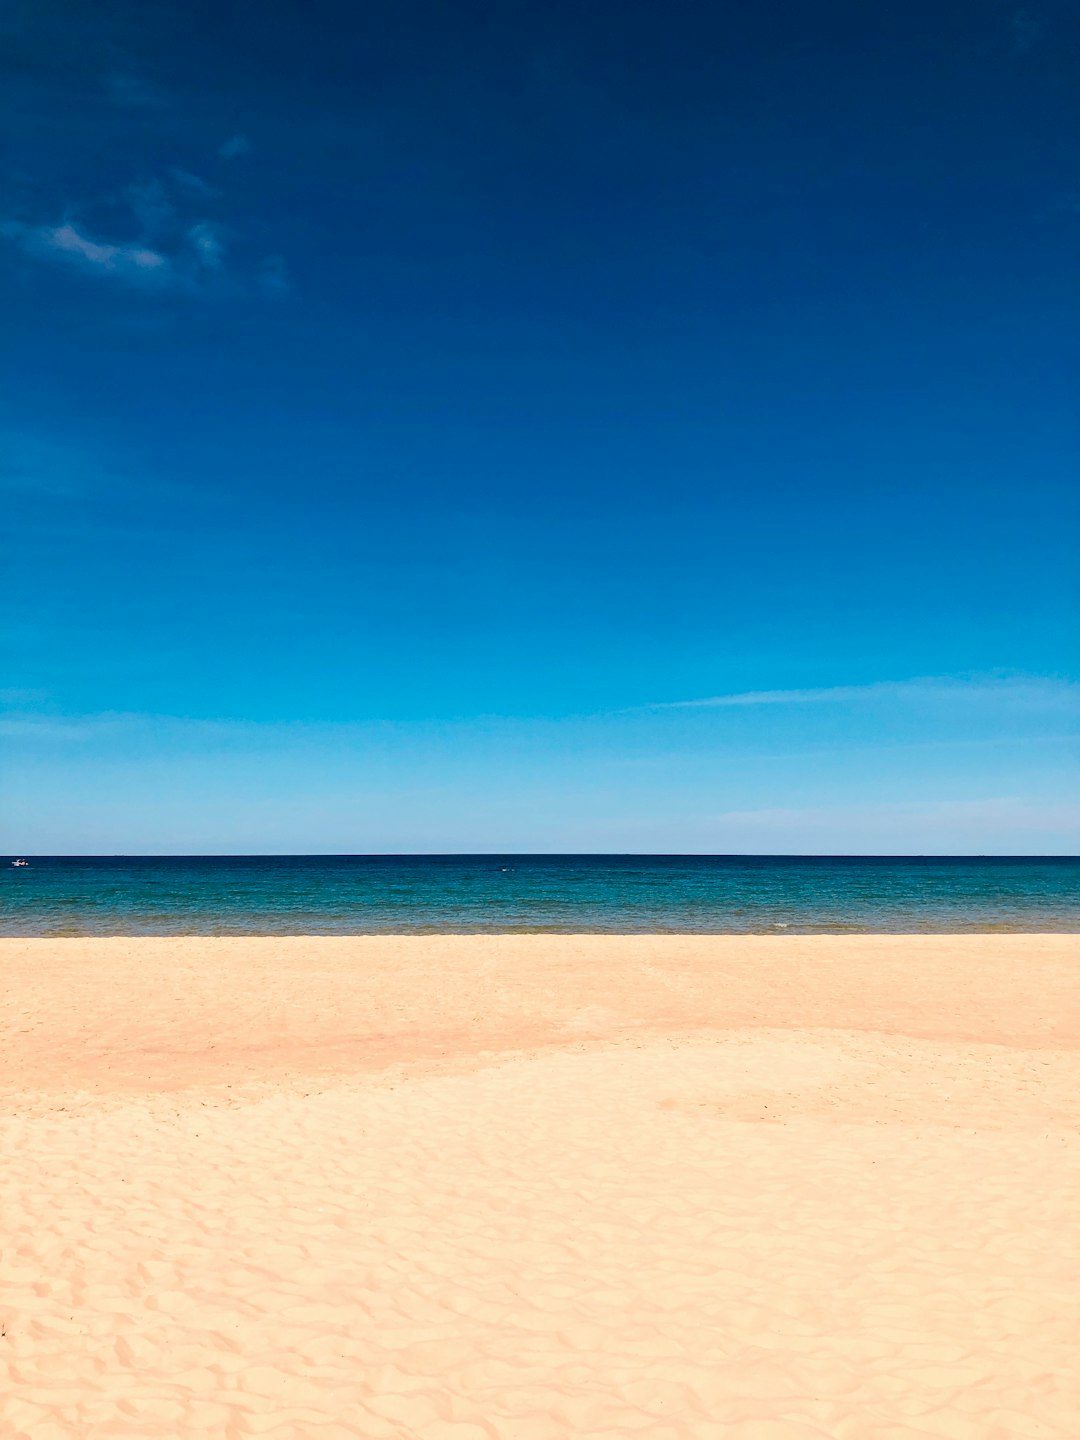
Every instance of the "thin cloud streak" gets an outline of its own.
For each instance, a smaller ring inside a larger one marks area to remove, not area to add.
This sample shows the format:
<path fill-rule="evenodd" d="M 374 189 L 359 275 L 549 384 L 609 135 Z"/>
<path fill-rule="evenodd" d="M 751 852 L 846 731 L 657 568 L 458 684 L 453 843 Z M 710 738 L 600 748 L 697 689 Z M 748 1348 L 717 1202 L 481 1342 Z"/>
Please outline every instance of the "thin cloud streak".
<path fill-rule="evenodd" d="M 228 260 L 223 227 L 204 219 L 189 225 L 181 235 L 169 237 L 166 243 L 125 243 L 96 238 L 68 219 L 60 224 L 29 225 L 18 220 L 0 221 L 0 236 L 13 242 L 33 258 L 75 268 L 85 274 L 139 288 L 178 291 L 194 295 L 245 293 L 255 287 L 266 293 L 287 293 L 291 288 L 284 260 L 278 255 L 260 261 L 249 276 L 238 276 Z"/>
<path fill-rule="evenodd" d="M 100 198 L 111 210 L 124 239 L 103 235 L 84 222 L 85 205 L 68 202 L 60 211 L 61 219 L 0 217 L 0 235 L 34 259 L 73 268 L 88 275 L 146 290 L 185 292 L 190 295 L 287 294 L 292 290 L 287 264 L 281 254 L 243 256 L 242 233 L 206 214 L 221 193 L 193 172 L 170 167 Z M 239 240 L 242 258 L 237 262 L 230 251 Z"/>
<path fill-rule="evenodd" d="M 169 265 L 164 256 L 149 247 L 95 242 L 68 223 L 63 225 L 37 232 L 42 244 L 96 266 L 111 270 L 121 270 L 129 266 L 138 271 L 155 271 Z"/>
<path fill-rule="evenodd" d="M 502 728 L 509 733 L 531 730 L 553 736 L 569 727 L 596 727 L 661 711 L 710 708 L 865 702 L 902 696 L 917 703 L 929 700 L 1019 701 L 1025 710 L 1054 711 L 1067 726 L 1073 715 L 1080 716 L 1080 684 L 1068 681 L 1031 679 L 1020 682 L 880 682 L 875 684 L 799 690 L 747 692 L 707 699 L 620 710 L 541 717 L 503 714 L 448 721 L 392 720 L 376 716 L 352 720 L 258 720 L 130 711 L 63 714 L 13 709 L 0 714 L 0 737 L 30 740 L 89 740 L 122 732 L 156 737 L 185 735 L 191 738 L 328 741 L 334 738 L 358 738 L 376 733 L 405 735 L 430 730 L 491 732 Z M 891 740 L 883 735 L 869 745 L 863 740 L 769 753 L 783 758 L 874 750 L 914 750 L 1025 743 L 1074 744 L 1078 736 L 1067 729 L 1046 734 L 937 736 L 928 740 Z M 647 763 L 667 763 L 673 756 L 666 751 L 651 757 Z"/>
<path fill-rule="evenodd" d="M 147 245 L 115 243 L 97 240 L 86 234 L 69 221 L 56 225 L 31 226 L 10 220 L 0 224 L 0 234 L 18 243 L 27 253 L 39 258 L 52 259 L 73 265 L 90 272 L 112 276 L 136 284 L 157 283 L 174 278 L 172 264 L 166 256 Z"/>
<path fill-rule="evenodd" d="M 710 708 L 867 702 L 888 699 L 930 700 L 995 698 L 1028 701 L 1080 701 L 1080 683 L 1058 679 L 1037 677 L 1018 677 L 1014 679 L 979 679 L 965 680 L 947 677 L 928 677 L 899 681 L 883 681 L 860 685 L 751 691 L 656 704 L 653 709 Z"/>
<path fill-rule="evenodd" d="M 138 712 L 106 712 L 78 715 L 59 715 L 22 711 L 12 711 L 0 715 L 0 737 L 12 741 L 69 742 L 86 743 L 109 737 L 152 736 L 158 738 L 174 738 L 179 734 L 206 739 L 254 736 L 262 730 L 282 727 L 260 727 L 257 722 L 222 721 Z"/>

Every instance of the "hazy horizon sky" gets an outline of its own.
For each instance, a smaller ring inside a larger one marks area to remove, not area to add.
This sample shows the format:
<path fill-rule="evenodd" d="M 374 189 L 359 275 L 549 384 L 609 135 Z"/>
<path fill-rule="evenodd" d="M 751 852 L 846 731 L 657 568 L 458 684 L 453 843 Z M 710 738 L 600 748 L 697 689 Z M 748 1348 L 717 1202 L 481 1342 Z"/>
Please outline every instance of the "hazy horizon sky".
<path fill-rule="evenodd" d="M 0 195 L 0 276 L 5 312 L 0 462 L 4 514 L 1 849 L 25 853 L 480 851 L 1071 853 L 1080 851 L 1078 349 L 1080 14 L 1068 4 L 793 4 L 298 5 L 22 3 L 1 16 L 5 163 Z"/>

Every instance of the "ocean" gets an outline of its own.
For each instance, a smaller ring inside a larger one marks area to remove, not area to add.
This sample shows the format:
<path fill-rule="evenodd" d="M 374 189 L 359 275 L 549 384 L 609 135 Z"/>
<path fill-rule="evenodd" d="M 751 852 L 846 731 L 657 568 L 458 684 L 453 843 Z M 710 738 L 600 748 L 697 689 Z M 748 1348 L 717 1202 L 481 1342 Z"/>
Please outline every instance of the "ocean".
<path fill-rule="evenodd" d="M 755 933 L 1080 932 L 1080 858 L 525 855 L 251 857 L 29 857 L 25 868 L 0 860 L 0 934 L 9 936 L 160 935 L 289 935 L 459 932 Z"/>

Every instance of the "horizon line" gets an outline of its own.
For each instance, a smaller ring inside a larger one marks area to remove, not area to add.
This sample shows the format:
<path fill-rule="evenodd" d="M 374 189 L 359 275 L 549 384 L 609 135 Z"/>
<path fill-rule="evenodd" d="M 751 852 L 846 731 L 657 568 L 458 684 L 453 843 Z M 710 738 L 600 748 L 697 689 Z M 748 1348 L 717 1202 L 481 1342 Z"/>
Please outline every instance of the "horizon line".
<path fill-rule="evenodd" d="M 1080 860 L 1080 852 L 948 852 L 914 851 L 895 852 L 805 851 L 730 852 L 708 851 L 492 851 L 412 851 L 148 852 L 10 852 L 0 856 L 0 860 L 27 858 L 42 860 L 158 859 L 179 860 L 370 859 L 436 859 L 459 860 L 482 859 L 644 859 L 793 860 Z"/>

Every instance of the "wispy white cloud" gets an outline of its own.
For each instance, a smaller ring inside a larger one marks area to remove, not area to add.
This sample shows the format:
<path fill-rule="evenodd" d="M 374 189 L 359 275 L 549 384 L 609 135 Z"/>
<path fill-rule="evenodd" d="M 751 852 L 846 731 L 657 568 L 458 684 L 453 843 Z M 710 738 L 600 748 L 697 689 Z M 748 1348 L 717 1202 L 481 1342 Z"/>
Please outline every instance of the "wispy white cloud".
<path fill-rule="evenodd" d="M 285 260 L 281 256 L 251 257 L 237 261 L 226 253 L 233 231 L 204 213 L 216 193 L 198 177 L 186 172 L 172 170 L 129 185 L 122 191 L 103 198 L 102 210 L 111 216 L 110 235 L 83 220 L 79 207 L 68 206 L 61 220 L 32 223 L 20 218 L 0 219 L 0 237 L 19 246 L 28 255 L 141 288 L 223 295 L 259 291 L 281 294 L 291 289 Z M 127 230 L 127 237 L 115 238 L 115 230 Z"/>
<path fill-rule="evenodd" d="M 747 691 L 657 704 L 656 709 L 669 709 L 861 703 L 888 700 L 927 701 L 988 698 L 1024 701 L 1068 701 L 1080 704 L 1080 683 L 1053 678 L 1018 676 L 1005 678 L 989 677 L 958 678 L 954 677 L 927 677 L 896 681 L 883 681 L 860 685 Z"/>
<path fill-rule="evenodd" d="M 54 260 L 93 273 L 140 285 L 170 283 L 177 279 L 172 260 L 149 244 L 116 242 L 95 238 L 68 219 L 59 224 L 29 225 L 19 221 L 7 220 L 0 223 L 0 235 L 19 244 L 25 252 L 37 258 Z"/>
<path fill-rule="evenodd" d="M 85 742 L 122 730 L 129 730 L 135 717 L 102 715 L 69 717 L 16 713 L 0 715 L 0 736 L 11 741 L 30 740 L 46 742 L 55 741 Z"/>
<path fill-rule="evenodd" d="M 250 739 L 266 728 L 250 722 L 220 721 L 138 712 L 106 712 L 66 715 L 14 709 L 0 715 L 0 737 L 13 742 L 24 741 L 48 744 L 56 742 L 87 744 L 109 738 L 133 739 L 138 737 L 175 740 L 179 735 L 195 740 Z"/>
<path fill-rule="evenodd" d="M 935 766 L 918 774 L 885 771 L 882 783 L 850 778 L 845 764 L 828 783 L 778 785 L 761 770 L 737 786 L 714 772 L 711 782 L 634 784 L 606 769 L 599 750 L 582 753 L 576 728 L 562 745 L 543 735 L 527 750 L 479 725 L 260 723 L 145 714 L 62 715 L 27 711 L 0 720 L 0 737 L 21 763 L 9 766 L 2 817 L 5 850 L 50 853 L 286 851 L 588 851 L 714 853 L 1075 854 L 1080 834 L 1080 802 L 1047 766 L 958 774 Z"/>
<path fill-rule="evenodd" d="M 722 810 L 708 815 L 640 819 L 636 827 L 619 824 L 620 833 L 602 844 L 613 850 L 620 840 L 637 850 L 676 848 L 702 853 L 951 855 L 1038 854 L 1075 854 L 1080 833 L 1080 799 L 1010 794 L 993 794 L 976 798 L 953 797 L 899 801 L 856 802 L 845 798 L 834 803 Z"/>
<path fill-rule="evenodd" d="M 786 752 L 757 753 L 757 743 L 659 756 L 653 768 L 629 774 L 622 760 L 642 754 L 641 716 L 571 716 L 551 723 L 511 717 L 390 722 L 216 719 L 161 713 L 64 713 L 44 699 L 14 694 L 0 724 L 3 745 L 19 762 L 8 766 L 4 815 L 9 850 L 252 850 L 252 815 L 265 803 L 275 818 L 258 828 L 256 849 L 286 850 L 564 850 L 794 853 L 1076 853 L 1080 825 L 1075 768 L 1061 752 L 1032 744 L 1027 723 L 1008 751 L 928 754 L 916 764 L 884 742 L 871 757 L 845 747 L 809 766 Z"/>
<path fill-rule="evenodd" d="M 36 232 L 37 239 L 47 247 L 93 266 L 120 272 L 130 271 L 139 274 L 169 269 L 169 261 L 159 252 L 147 246 L 135 244 L 118 244 L 94 241 L 69 222 L 53 228 L 44 227 Z"/>
<path fill-rule="evenodd" d="M 244 134 L 235 134 L 226 140 L 219 148 L 219 155 L 225 159 L 238 158 L 250 152 L 252 147 L 249 139 Z"/>
<path fill-rule="evenodd" d="M 1000 818 L 1003 814 L 1028 816 L 1039 820 L 1049 812 L 1080 824 L 1080 800 L 1036 801 L 1024 797 L 1007 795 L 973 799 L 943 799 L 904 801 L 880 801 L 871 805 L 851 805 L 781 806 L 723 811 L 708 818 L 713 821 L 733 821 L 752 822 L 766 827 L 783 826 L 795 818 L 821 825 L 838 813 L 848 816 L 858 813 L 868 816 L 895 815 L 935 818 L 944 816 L 982 820 Z"/>
<path fill-rule="evenodd" d="M 188 231 L 188 239 L 194 253 L 205 268 L 209 270 L 220 270 L 224 262 L 225 248 L 220 228 L 207 221 L 199 221 Z"/>
<path fill-rule="evenodd" d="M 653 710 L 682 709 L 694 707 L 865 703 L 901 698 L 916 705 L 931 701 L 999 702 L 1014 705 L 1013 717 L 1022 720 L 1024 744 L 1072 744 L 1074 723 L 1080 719 L 1080 683 L 1052 678 L 1029 677 L 1019 680 L 881 682 L 870 685 L 798 690 L 750 692 L 644 708 Z M 412 729 L 375 718 L 311 722 L 300 720 L 262 721 L 232 718 L 205 718 L 150 712 L 107 712 L 61 715 L 25 710 L 0 713 L 0 734 L 28 739 L 89 739 L 121 731 L 158 736 L 165 734 L 245 740 L 266 739 L 351 740 L 384 729 Z M 576 745 L 603 729 L 646 713 L 640 709 L 539 719 L 507 715 L 446 722 L 452 730 L 459 726 L 487 734 L 545 736 L 554 743 L 565 727 L 577 736 Z M 1017 736 L 939 733 L 912 741 L 876 731 L 870 749 L 883 752 L 1015 744 Z M 868 747 L 864 739 L 848 738 L 839 749 L 848 754 L 863 753 Z M 805 752 L 788 748 L 770 753 L 786 758 L 825 753 L 820 746 Z M 670 753 L 650 756 L 649 763 L 667 764 Z M 1041 725 L 1052 716 L 1058 727 L 1048 732 Z M 633 749 L 629 762 L 640 766 L 641 755 Z"/>

